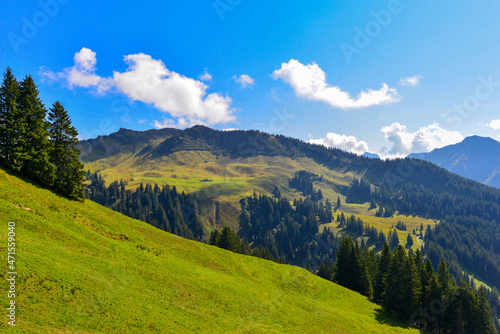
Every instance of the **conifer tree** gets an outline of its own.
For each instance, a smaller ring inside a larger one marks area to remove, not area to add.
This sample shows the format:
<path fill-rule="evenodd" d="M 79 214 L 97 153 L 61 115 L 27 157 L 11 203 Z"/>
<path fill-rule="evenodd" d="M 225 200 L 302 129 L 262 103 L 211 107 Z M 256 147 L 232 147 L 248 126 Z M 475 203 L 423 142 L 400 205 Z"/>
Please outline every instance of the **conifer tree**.
<path fill-rule="evenodd" d="M 73 199 L 83 201 L 84 197 L 84 172 L 83 165 L 79 159 L 80 150 L 77 148 L 78 140 L 77 138 L 78 134 L 75 128 L 71 125 L 71 121 L 67 112 L 58 100 L 50 110 L 49 119 L 51 123 L 50 132 L 53 148 L 51 152 L 50 159 L 56 168 L 54 186 L 55 190 L 67 197 Z"/>
<path fill-rule="evenodd" d="M 5 71 L 0 91 L 0 154 L 3 158 L 7 166 L 13 170 L 20 171 L 26 158 L 24 150 L 25 146 L 25 135 L 27 128 L 26 119 L 19 105 L 19 99 L 20 95 L 19 88 L 19 84 L 9 67 Z"/>
<path fill-rule="evenodd" d="M 19 107 L 23 110 L 26 121 L 25 146 L 23 150 L 26 155 L 26 159 L 23 166 L 23 172 L 30 178 L 37 181 L 44 186 L 52 186 L 55 178 L 55 170 L 54 165 L 50 163 L 49 156 L 51 149 L 51 144 L 49 138 L 49 124 L 46 119 L 47 111 L 39 96 L 39 92 L 31 75 L 28 75 L 22 82 L 20 86 L 20 100 Z"/>
<path fill-rule="evenodd" d="M 378 261 L 378 267 L 377 272 L 375 276 L 374 283 L 374 292 L 373 296 L 375 302 L 379 304 L 383 302 L 385 287 L 385 282 L 389 267 L 391 259 L 391 254 L 390 247 L 386 241 L 382 249 L 381 255 Z"/>
<path fill-rule="evenodd" d="M 412 247 L 414 243 L 413 242 L 413 237 L 412 239 L 411 234 L 408 234 L 406 246 L 409 248 L 411 248 Z"/>
<path fill-rule="evenodd" d="M 478 294 L 479 299 L 478 300 L 478 314 L 477 316 L 479 325 L 478 323 L 477 333 L 493 334 L 497 332 L 494 324 L 492 316 L 493 312 L 491 307 L 487 299 L 486 291 L 481 287 Z"/>

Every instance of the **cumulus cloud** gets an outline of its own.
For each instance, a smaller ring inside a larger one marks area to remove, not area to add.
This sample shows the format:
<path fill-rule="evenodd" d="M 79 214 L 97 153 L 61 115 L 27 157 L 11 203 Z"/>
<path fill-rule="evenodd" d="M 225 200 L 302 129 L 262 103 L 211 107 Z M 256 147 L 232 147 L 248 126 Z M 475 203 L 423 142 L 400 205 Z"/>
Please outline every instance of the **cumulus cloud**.
<path fill-rule="evenodd" d="M 393 144 L 392 148 L 388 152 L 391 157 L 404 157 L 411 153 L 415 153 L 428 152 L 434 149 L 457 143 L 462 141 L 464 137 L 459 131 L 451 131 L 441 128 L 437 122 L 421 128 L 415 132 L 408 132 L 406 126 L 396 122 L 381 129 L 385 136 L 385 139 Z"/>
<path fill-rule="evenodd" d="M 276 70 L 271 74 L 274 80 L 280 79 L 291 86 L 294 90 L 296 95 L 304 99 L 324 102 L 335 108 L 347 109 L 360 108 L 383 104 L 394 103 L 400 100 L 396 89 L 390 87 L 386 84 L 382 82 L 382 87 L 378 90 L 369 89 L 365 91 L 360 92 L 356 98 L 352 98 L 349 93 L 344 91 L 339 86 L 332 86 L 326 82 L 326 73 L 315 63 L 304 65 L 296 60 L 292 59 L 287 63 L 282 63 L 280 70 Z"/>
<path fill-rule="evenodd" d="M 232 79 L 239 83 L 241 88 L 252 88 L 254 84 L 255 83 L 253 78 L 246 74 L 243 74 L 238 77 L 235 74 Z"/>
<path fill-rule="evenodd" d="M 180 118 L 176 120 L 163 118 L 163 120 L 162 121 L 154 120 L 152 125 L 156 128 L 158 129 L 169 128 L 184 128 L 195 125 L 197 124 L 195 123 L 192 124 L 189 122 L 184 118 Z"/>
<path fill-rule="evenodd" d="M 55 73 L 45 68 L 39 72 L 48 80 L 65 79 L 71 89 L 76 86 L 96 89 L 99 93 L 104 93 L 113 88 L 129 97 L 132 101 L 140 101 L 168 114 L 178 120 L 165 119 L 161 121 L 154 121 L 155 127 L 164 127 L 169 126 L 182 127 L 200 124 L 211 125 L 221 123 L 235 122 L 236 118 L 233 114 L 235 110 L 231 107 L 232 98 L 216 93 L 207 94 L 208 86 L 202 82 L 182 75 L 168 69 L 163 62 L 143 53 L 128 55 L 123 58 L 128 67 L 125 72 L 114 71 L 112 77 L 104 78 L 96 75 L 96 53 L 89 49 L 83 48 L 73 56 L 75 65 L 59 73 Z M 204 79 L 208 79 L 209 73 L 205 71 Z"/>
<path fill-rule="evenodd" d="M 340 135 L 335 133 L 329 132 L 324 138 L 316 139 L 310 139 L 307 143 L 322 145 L 328 147 L 333 147 L 337 148 L 353 153 L 360 155 L 364 153 L 369 151 L 368 144 L 364 141 L 358 141 L 356 137 L 352 136 Z"/>
<path fill-rule="evenodd" d="M 95 88 L 97 92 L 102 93 L 108 90 L 113 86 L 113 82 L 112 78 L 102 78 L 95 73 L 97 69 L 96 67 L 97 61 L 95 52 L 87 48 L 83 47 L 79 52 L 75 53 L 74 58 L 74 66 L 67 68 L 60 72 L 54 72 L 43 66 L 40 69 L 39 73 L 44 79 L 50 83 L 64 79 L 72 90 L 74 87 Z"/>
<path fill-rule="evenodd" d="M 400 79 L 399 84 L 402 86 L 410 86 L 412 87 L 418 85 L 423 78 L 422 76 L 418 75 L 415 76 L 403 78 Z"/>
<path fill-rule="evenodd" d="M 499 130 L 500 128 L 500 119 L 498 120 L 492 120 L 491 122 L 487 123 L 487 127 L 488 126 L 495 130 Z"/>
<path fill-rule="evenodd" d="M 125 56 L 124 60 L 130 66 L 124 73 L 114 72 L 113 77 L 117 88 L 133 100 L 138 100 L 170 114 L 173 118 L 178 118 L 181 124 L 181 119 L 188 124 L 214 124 L 231 122 L 235 121 L 234 111 L 231 107 L 232 98 L 215 93 L 207 95 L 206 91 L 208 86 L 201 82 L 168 70 L 161 60 L 156 60 L 147 54 L 140 53 L 132 55 Z"/>

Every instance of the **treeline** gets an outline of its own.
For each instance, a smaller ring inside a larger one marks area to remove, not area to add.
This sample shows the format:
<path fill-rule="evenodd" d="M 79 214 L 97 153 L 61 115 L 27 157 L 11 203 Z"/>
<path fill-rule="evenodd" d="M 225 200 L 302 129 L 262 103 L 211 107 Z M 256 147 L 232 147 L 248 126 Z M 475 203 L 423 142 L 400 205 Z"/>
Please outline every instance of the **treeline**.
<path fill-rule="evenodd" d="M 229 227 L 225 226 L 222 230 L 216 229 L 211 232 L 209 240 L 209 244 L 237 253 L 257 257 L 276 262 L 281 263 L 285 263 L 285 259 L 281 257 L 276 259 L 271 254 L 268 248 L 261 246 L 257 247 L 252 250 L 249 245 L 247 239 L 242 241 L 238 235 Z"/>
<path fill-rule="evenodd" d="M 321 189 L 314 189 L 314 182 L 321 182 L 323 177 L 316 175 L 318 174 L 311 173 L 305 170 L 300 170 L 295 173 L 293 178 L 289 180 L 289 186 L 298 190 L 301 191 L 303 196 L 308 197 L 313 201 L 316 202 L 323 199 L 323 195 Z"/>
<path fill-rule="evenodd" d="M 371 201 L 371 185 L 363 179 L 359 180 L 355 177 L 348 191 L 348 194 L 346 198 L 346 203 L 363 203 Z"/>
<path fill-rule="evenodd" d="M 500 190 L 473 183 L 454 183 L 450 180 L 447 186 L 457 193 L 443 192 L 437 192 L 430 188 L 422 185 L 418 186 L 410 183 L 403 183 L 395 187 L 387 182 L 373 194 L 381 207 L 385 207 L 392 211 L 396 210 L 404 214 L 412 215 L 441 220 L 430 233 L 426 233 L 424 253 L 430 257 L 434 265 L 442 258 L 446 259 L 451 271 L 455 277 L 459 277 L 464 269 L 475 274 L 483 280 L 499 288 L 500 284 Z"/>
<path fill-rule="evenodd" d="M 477 293 L 465 279 L 461 280 L 458 286 L 450 274 L 445 262 L 440 262 L 436 273 L 430 259 L 424 260 L 421 252 L 406 251 L 400 244 L 392 253 L 389 244 L 385 243 L 379 257 L 374 251 L 362 246 L 345 236 L 340 243 L 335 263 L 322 262 L 316 274 L 358 292 L 366 296 L 400 319 L 420 329 L 435 333 L 479 333 L 483 334 L 496 333 L 492 309 L 489 303 L 486 291 L 481 288 Z"/>
<path fill-rule="evenodd" d="M 56 192 L 71 199 L 84 201 L 84 174 L 83 165 L 79 159 L 80 151 L 77 147 L 78 141 L 78 133 L 72 125 L 68 114 L 61 103 L 57 101 L 48 111 L 40 98 L 38 89 L 31 75 L 26 76 L 20 83 L 13 74 L 10 68 L 6 68 L 0 89 L 0 160 L 6 168 L 19 173 L 40 185 Z"/>
<path fill-rule="evenodd" d="M 169 185 L 165 185 L 161 188 L 157 185 L 146 184 L 146 187 L 142 184 L 134 190 L 126 189 L 126 185 L 123 180 L 113 182 L 107 187 L 100 174 L 88 171 L 85 175 L 90 182 L 86 187 L 86 194 L 89 199 L 113 210 L 119 212 L 128 216 L 148 223 L 160 229 L 188 239 L 192 239 L 200 241 L 204 239 L 204 225 L 200 218 L 200 214 L 197 200 L 195 195 L 182 193 L 178 193 L 175 186 L 171 188 Z"/>

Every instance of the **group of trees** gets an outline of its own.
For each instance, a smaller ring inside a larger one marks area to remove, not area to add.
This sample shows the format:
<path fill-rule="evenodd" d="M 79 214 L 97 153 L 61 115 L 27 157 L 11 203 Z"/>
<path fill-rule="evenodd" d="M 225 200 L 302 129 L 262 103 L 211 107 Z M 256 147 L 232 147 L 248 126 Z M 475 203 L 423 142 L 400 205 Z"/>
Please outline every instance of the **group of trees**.
<path fill-rule="evenodd" d="M 362 179 L 359 180 L 355 177 L 348 191 L 348 194 L 346 198 L 346 203 L 364 203 L 370 201 L 371 197 L 371 187 L 369 183 Z"/>
<path fill-rule="evenodd" d="M 294 188 L 302 192 L 303 196 L 308 197 L 315 202 L 319 201 L 323 199 L 323 195 L 321 189 L 314 189 L 314 182 L 321 182 L 323 177 L 316 175 L 318 174 L 311 173 L 305 170 L 300 170 L 294 174 L 293 178 L 289 180 L 290 187 Z"/>
<path fill-rule="evenodd" d="M 0 89 L 0 158 L 6 167 L 25 176 L 40 185 L 56 191 L 60 194 L 75 200 L 84 200 L 84 176 L 83 165 L 79 159 L 80 152 L 77 146 L 78 142 L 76 129 L 71 125 L 71 121 L 66 110 L 60 102 L 55 102 L 48 112 L 39 96 L 39 91 L 31 75 L 26 76 L 24 80 L 19 83 L 9 67 L 3 75 L 3 79 Z"/>
<path fill-rule="evenodd" d="M 425 244 L 424 253 L 431 258 L 435 266 L 440 259 L 446 260 L 453 275 L 458 278 L 464 269 L 476 275 L 487 282 L 499 288 L 500 282 L 500 190 L 471 182 L 467 182 L 449 177 L 447 185 L 450 190 L 438 192 L 434 190 L 432 184 L 418 186 L 410 182 L 395 185 L 386 182 L 372 194 L 380 205 L 404 214 L 413 215 L 439 220 L 439 224 L 425 233 Z"/>
<path fill-rule="evenodd" d="M 286 263 L 304 266 L 310 261 L 318 263 L 322 260 L 333 259 L 334 251 L 337 244 L 337 239 L 329 229 L 325 229 L 319 234 L 319 224 L 332 222 L 333 217 L 331 204 L 322 202 L 316 203 L 309 199 L 294 199 L 293 206 L 288 199 L 284 198 L 279 199 L 264 195 L 258 195 L 254 193 L 253 196 L 249 196 L 240 200 L 241 212 L 239 219 L 240 230 L 239 235 L 255 247 L 263 247 L 268 249 L 274 258 L 282 258 Z"/>
<path fill-rule="evenodd" d="M 383 245 L 387 240 L 385 235 L 382 230 L 378 231 L 375 227 L 365 223 L 358 217 L 352 214 L 348 217 L 345 216 L 343 212 L 337 215 L 337 219 L 336 220 L 339 224 L 339 228 L 342 228 L 349 232 L 355 233 L 360 236 L 365 236 L 369 237 L 369 241 L 374 244 Z"/>
<path fill-rule="evenodd" d="M 180 236 L 185 238 L 197 240 L 203 240 L 204 236 L 204 225 L 200 218 L 200 214 L 197 200 L 194 195 L 182 193 L 178 193 L 175 186 L 171 188 L 169 185 L 165 185 L 161 188 L 157 185 L 146 184 L 146 187 L 141 183 L 135 190 L 127 189 L 124 180 L 112 182 L 108 188 L 100 174 L 88 171 L 85 176 L 91 182 L 86 188 L 87 197 L 91 200 L 135 219 L 141 220 L 150 224 L 160 229 Z"/>
<path fill-rule="evenodd" d="M 425 260 L 422 254 L 418 249 L 416 253 L 406 250 L 400 244 L 392 253 L 389 244 L 385 243 L 380 255 L 376 255 L 373 249 L 369 250 L 365 247 L 360 247 L 358 243 L 347 237 L 343 237 L 340 243 L 335 263 L 322 262 L 318 268 L 317 275 L 333 281 L 350 289 L 357 291 L 383 306 L 386 310 L 402 320 L 422 329 L 438 333 L 496 333 L 492 315 L 492 311 L 486 291 L 481 288 L 478 292 L 474 291 L 466 279 L 462 279 L 458 287 L 450 274 L 445 262 L 440 262 L 436 273 L 430 259 Z"/>
<path fill-rule="evenodd" d="M 239 236 L 229 227 L 225 226 L 222 230 L 216 229 L 211 232 L 209 239 L 209 244 L 237 253 L 262 258 L 270 261 L 274 261 L 280 263 L 285 263 L 285 259 L 282 257 L 275 259 L 271 254 L 268 248 L 261 245 L 262 246 L 257 247 L 252 250 L 249 245 L 247 240 L 241 240 Z"/>

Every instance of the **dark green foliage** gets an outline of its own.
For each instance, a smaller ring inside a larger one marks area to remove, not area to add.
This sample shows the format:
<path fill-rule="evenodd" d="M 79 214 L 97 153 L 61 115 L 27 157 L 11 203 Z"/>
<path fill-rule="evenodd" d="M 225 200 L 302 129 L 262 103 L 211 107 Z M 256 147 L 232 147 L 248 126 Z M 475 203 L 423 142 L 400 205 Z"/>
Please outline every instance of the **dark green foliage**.
<path fill-rule="evenodd" d="M 20 91 L 19 83 L 13 74 L 10 68 L 6 68 L 0 90 L 0 141 L 1 153 L 7 167 L 15 171 L 20 171 L 27 157 L 25 150 L 27 138 L 26 139 L 27 125 L 26 118 L 23 111 L 19 105 Z"/>
<path fill-rule="evenodd" d="M 357 291 L 366 296 L 371 297 L 373 293 L 372 279 L 374 263 L 374 253 L 371 259 L 370 254 L 366 249 L 362 252 L 357 242 L 353 242 L 351 238 L 345 236 L 341 241 L 337 254 L 337 260 L 335 265 L 334 278 L 335 282 L 352 290 Z"/>
<path fill-rule="evenodd" d="M 371 210 L 377 208 L 377 206 L 374 198 L 371 198 L 369 210 Z"/>
<path fill-rule="evenodd" d="M 20 86 L 20 101 L 19 106 L 24 112 L 24 116 L 26 119 L 25 145 L 23 149 L 26 157 L 21 171 L 32 180 L 36 180 L 45 186 L 52 186 L 55 179 L 55 166 L 50 162 L 49 157 L 52 150 L 52 146 L 49 140 L 49 129 L 50 125 L 46 118 L 47 112 L 44 105 L 39 97 L 39 93 L 32 76 L 27 76 Z"/>
<path fill-rule="evenodd" d="M 410 233 L 409 235 L 408 233 L 406 245 L 407 248 L 411 248 L 413 245 L 414 244 L 413 239 Z"/>
<path fill-rule="evenodd" d="M 389 245 L 390 243 L 391 248 L 394 248 L 398 246 L 399 244 L 399 237 L 396 229 L 389 231 L 388 239 Z"/>
<path fill-rule="evenodd" d="M 405 231 L 407 230 L 407 227 L 406 223 L 402 222 L 403 221 L 398 221 L 396 227 L 398 230 Z"/>
<path fill-rule="evenodd" d="M 281 193 L 278 188 L 276 185 L 272 193 L 275 198 L 280 199 L 281 197 Z"/>
<path fill-rule="evenodd" d="M 355 177 L 349 189 L 348 194 L 346 201 L 348 203 L 364 203 L 370 201 L 371 195 L 371 189 L 370 184 L 362 179 L 360 181 Z"/>
<path fill-rule="evenodd" d="M 80 152 L 77 148 L 78 141 L 76 129 L 72 125 L 68 115 L 61 104 L 57 102 L 51 110 L 50 118 L 51 124 L 47 120 L 47 111 L 39 96 L 39 91 L 33 79 L 29 74 L 19 85 L 10 68 L 6 69 L 0 90 L 0 156 L 6 167 L 21 174 L 42 186 L 51 189 L 71 199 L 84 201 L 83 166 L 79 159 Z"/>
<path fill-rule="evenodd" d="M 322 182 L 322 177 L 304 170 L 299 170 L 301 171 L 296 172 L 293 179 L 289 180 L 289 185 L 294 188 L 302 192 L 303 196 L 310 197 L 311 200 L 316 202 L 322 199 L 323 197 L 321 190 L 315 190 L 313 182 Z"/>
<path fill-rule="evenodd" d="M 315 203 L 308 198 L 304 200 L 300 199 L 294 199 L 294 208 L 286 198 L 277 199 L 264 195 L 254 195 L 240 200 L 241 212 L 239 217 L 240 235 L 255 247 L 266 247 L 274 259 L 282 258 L 286 263 L 298 265 L 305 267 L 309 261 L 313 270 L 317 269 L 320 262 L 333 260 L 335 248 L 338 244 L 337 239 L 327 228 L 320 234 L 318 224 L 331 222 L 333 218 L 331 204 Z"/>
<path fill-rule="evenodd" d="M 383 301 L 385 296 L 386 282 L 386 277 L 388 273 L 392 254 L 391 253 L 390 247 L 388 243 L 384 243 L 381 254 L 378 260 L 377 269 L 374 280 L 374 291 L 373 298 L 376 303 L 381 304 Z"/>
<path fill-rule="evenodd" d="M 237 253 L 243 253 L 243 248 L 244 250 L 243 244 L 240 239 L 233 230 L 229 227 L 224 227 L 221 232 L 217 229 L 212 232 L 210 236 L 210 240 L 209 243 L 224 249 Z"/>
<path fill-rule="evenodd" d="M 58 192 L 69 198 L 83 201 L 85 197 L 84 192 L 84 167 L 79 158 L 80 151 L 77 147 L 78 141 L 78 134 L 75 128 L 71 125 L 71 121 L 68 114 L 60 102 L 56 101 L 50 110 L 49 119 L 51 123 L 50 132 L 52 147 L 50 154 L 51 163 L 55 166 L 55 174 L 54 189 Z"/>
<path fill-rule="evenodd" d="M 392 256 L 386 278 L 386 284 L 383 305 L 386 309 L 392 312 L 399 317 L 403 319 L 409 319 L 412 313 L 417 309 L 420 296 L 419 283 L 419 279 L 412 257 L 407 255 L 405 250 L 400 244 L 395 250 Z"/>
<path fill-rule="evenodd" d="M 189 239 L 202 240 L 204 236 L 204 226 L 199 216 L 198 202 L 195 196 L 190 194 L 178 193 L 175 187 L 171 187 L 166 185 L 161 188 L 156 185 L 142 185 L 133 191 L 128 189 L 123 181 L 116 181 L 112 183 L 107 187 L 99 174 L 87 172 L 86 177 L 92 182 L 86 188 L 87 197 L 91 200 L 133 218 L 141 220 L 163 230 Z"/>

